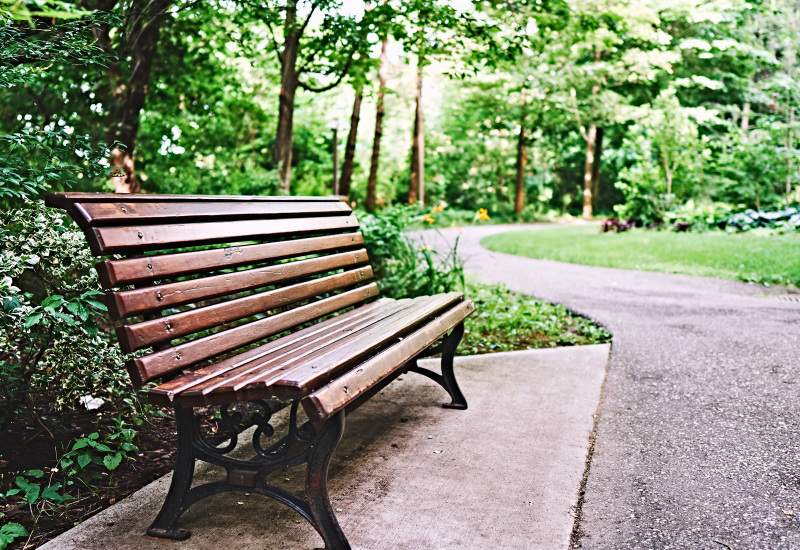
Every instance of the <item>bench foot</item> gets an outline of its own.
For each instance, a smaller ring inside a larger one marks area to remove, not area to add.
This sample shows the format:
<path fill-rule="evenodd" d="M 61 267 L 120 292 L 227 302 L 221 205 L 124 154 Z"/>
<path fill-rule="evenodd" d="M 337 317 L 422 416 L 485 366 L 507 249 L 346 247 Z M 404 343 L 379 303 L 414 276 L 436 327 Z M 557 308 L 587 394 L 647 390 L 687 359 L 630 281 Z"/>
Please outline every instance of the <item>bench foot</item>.
<path fill-rule="evenodd" d="M 453 363 L 455 352 L 464 334 L 464 323 L 462 322 L 453 328 L 449 335 L 446 336 L 442 343 L 429 351 L 428 355 L 442 352 L 441 365 L 441 375 L 427 369 L 418 366 L 415 361 L 414 365 L 408 370 L 425 376 L 436 382 L 444 388 L 451 398 L 451 402 L 442 405 L 444 408 L 462 410 L 466 410 L 468 407 L 467 402 L 455 378 Z"/>
<path fill-rule="evenodd" d="M 148 536 L 178 540 L 186 540 L 191 534 L 189 530 L 175 528 L 174 524 L 186 508 L 184 501 L 192 483 L 195 465 L 195 458 L 192 447 L 193 435 L 193 412 L 191 408 L 175 407 L 175 415 L 178 436 L 176 462 L 169 491 L 161 510 L 156 518 L 147 531 Z"/>
<path fill-rule="evenodd" d="M 179 528 L 175 529 L 166 529 L 150 527 L 147 531 L 147 535 L 151 537 L 175 540 L 187 540 L 191 535 L 191 531 Z"/>
<path fill-rule="evenodd" d="M 306 489 L 309 503 L 314 520 L 315 527 L 325 542 L 325 550 L 349 550 L 350 546 L 336 519 L 334 510 L 330 502 L 327 489 L 327 482 L 328 466 L 333 453 L 343 434 L 345 421 L 345 411 L 343 410 L 327 420 L 322 426 L 320 434 L 308 464 L 306 479 Z"/>

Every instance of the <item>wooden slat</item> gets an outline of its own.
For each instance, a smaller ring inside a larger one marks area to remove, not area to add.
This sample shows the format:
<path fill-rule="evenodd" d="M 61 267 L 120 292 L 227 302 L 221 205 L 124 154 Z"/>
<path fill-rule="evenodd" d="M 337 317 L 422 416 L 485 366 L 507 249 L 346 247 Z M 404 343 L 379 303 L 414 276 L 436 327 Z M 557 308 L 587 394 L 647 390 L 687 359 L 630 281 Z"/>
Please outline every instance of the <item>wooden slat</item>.
<path fill-rule="evenodd" d="M 260 358 L 239 364 L 234 368 L 186 389 L 180 396 L 180 403 L 185 404 L 193 403 L 212 404 L 231 401 L 231 395 L 237 391 L 239 385 L 245 385 L 244 381 L 256 377 L 279 376 L 284 371 L 304 358 L 318 354 L 320 350 L 342 341 L 364 329 L 379 324 L 389 317 L 412 306 L 410 299 L 396 301 L 368 315 L 338 326 L 330 327 L 320 333 L 288 346 L 282 346 Z"/>
<path fill-rule="evenodd" d="M 374 298 L 378 295 L 377 285 L 373 283 L 276 315 L 188 342 L 144 356 L 132 359 L 126 364 L 134 385 L 140 387 L 146 382 L 177 370 L 236 349 L 312 320 L 367 300 Z"/>
<path fill-rule="evenodd" d="M 300 398 L 329 381 L 349 365 L 395 339 L 414 330 L 421 323 L 454 303 L 463 300 L 463 294 L 455 292 L 430 297 L 418 307 L 408 310 L 351 337 L 330 348 L 323 349 L 318 353 L 306 358 L 294 368 L 289 368 L 283 373 L 276 376 L 259 376 L 237 382 L 232 389 L 241 390 L 244 386 L 259 385 L 273 386 L 277 395 L 292 398 Z"/>
<path fill-rule="evenodd" d="M 107 260 L 96 265 L 97 270 L 101 283 L 105 289 L 149 280 L 170 278 L 190 274 L 195 274 L 267 261 L 272 261 L 309 254 L 325 252 L 341 248 L 362 245 L 364 241 L 361 233 L 347 233 L 343 234 L 282 241 L 262 244 L 237 246 L 189 252 L 113 260 Z"/>
<path fill-rule="evenodd" d="M 370 265 L 361 268 L 289 286 L 220 303 L 165 316 L 118 328 L 116 332 L 122 349 L 126 353 L 192 334 L 262 313 L 325 293 L 344 288 L 372 278 L 373 274 Z"/>
<path fill-rule="evenodd" d="M 340 202 L 309 201 L 305 202 L 209 202 L 133 202 L 124 200 L 119 202 L 87 202 L 75 204 L 75 209 L 82 217 L 86 225 L 98 226 L 103 225 L 121 225 L 159 223 L 180 223 L 188 221 L 219 219 L 268 218 L 285 217 L 301 217 L 317 215 L 342 215 L 352 211 L 347 204 Z"/>
<path fill-rule="evenodd" d="M 50 207 L 65 209 L 73 204 L 83 202 L 112 202 L 116 201 L 137 202 L 193 201 L 230 202 L 296 202 L 309 201 L 340 202 L 339 198 L 335 196 L 316 197 L 306 196 L 260 196 L 228 195 L 196 195 L 162 194 L 127 194 L 105 193 L 57 192 L 47 193 L 45 204 Z"/>
<path fill-rule="evenodd" d="M 475 310 L 473 301 L 468 300 L 459 304 L 401 341 L 342 375 L 318 390 L 310 394 L 304 404 L 306 412 L 312 420 L 324 420 L 341 410 L 360 396 L 432 344 L 442 335 L 454 327 Z"/>
<path fill-rule="evenodd" d="M 184 304 L 197 302 L 246 290 L 288 281 L 294 279 L 361 264 L 367 262 L 367 254 L 365 248 L 355 251 L 309 259 L 283 263 L 212 276 L 112 293 L 106 298 L 110 316 L 114 319 L 160 310 Z"/>
<path fill-rule="evenodd" d="M 180 394 L 218 376 L 260 360 L 275 352 L 279 352 L 286 348 L 292 348 L 301 342 L 316 338 L 337 327 L 347 326 L 364 318 L 374 316 L 376 311 L 395 301 L 387 298 L 383 298 L 328 319 L 224 360 L 188 373 L 150 389 L 148 394 L 153 403 L 169 405 Z"/>
<path fill-rule="evenodd" d="M 257 238 L 290 234 L 295 235 L 327 231 L 354 231 L 359 227 L 355 216 L 328 216 L 330 217 L 277 219 L 267 220 L 245 220 L 221 222 L 203 222 L 191 224 L 166 224 L 119 227 L 98 227 L 86 232 L 87 239 L 94 254 L 103 255 L 136 250 L 149 250 L 161 248 L 251 240 Z"/>

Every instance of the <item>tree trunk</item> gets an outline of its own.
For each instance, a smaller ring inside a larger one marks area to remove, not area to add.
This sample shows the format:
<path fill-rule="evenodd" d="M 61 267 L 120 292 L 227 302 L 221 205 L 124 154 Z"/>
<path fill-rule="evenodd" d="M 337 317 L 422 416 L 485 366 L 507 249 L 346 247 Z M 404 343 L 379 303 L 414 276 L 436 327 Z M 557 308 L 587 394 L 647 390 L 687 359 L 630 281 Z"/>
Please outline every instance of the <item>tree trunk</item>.
<path fill-rule="evenodd" d="M 744 105 L 742 114 L 741 125 L 741 129 L 744 135 L 745 140 L 747 140 L 747 132 L 749 128 L 749 122 L 751 109 L 751 105 L 750 101 L 746 101 Z"/>
<path fill-rule="evenodd" d="M 145 103 L 150 79 L 150 74 L 165 13 L 171 0 L 158 0 L 154 2 L 138 0 L 129 8 L 136 14 L 132 19 L 127 32 L 126 52 L 131 58 L 131 73 L 126 82 L 117 63 L 110 63 L 107 69 L 107 73 L 113 92 L 112 120 L 107 137 L 110 143 L 119 142 L 122 146 L 113 148 L 110 164 L 117 176 L 111 178 L 116 193 L 136 193 L 142 188 L 135 172 L 135 149 L 139 126 L 140 115 Z M 96 32 L 98 42 L 106 51 L 111 52 L 110 25 L 103 25 Z M 98 9 L 112 10 L 117 2 L 111 1 L 98 2 Z"/>
<path fill-rule="evenodd" d="M 524 172 L 528 157 L 525 145 L 525 128 L 526 110 L 527 88 L 522 88 L 522 112 L 520 118 L 520 129 L 518 138 L 516 164 L 515 197 L 515 206 L 514 211 L 519 216 L 522 212 L 524 204 Z"/>
<path fill-rule="evenodd" d="M 597 129 L 596 125 L 592 124 L 586 134 L 585 139 L 587 145 L 584 175 L 583 207 L 582 214 L 583 218 L 591 218 L 593 214 L 592 205 L 592 173 L 594 161 L 594 147 Z"/>
<path fill-rule="evenodd" d="M 597 129 L 595 142 L 593 163 L 592 166 L 592 178 L 591 182 L 592 192 L 592 199 L 593 211 L 596 212 L 598 208 L 599 192 L 599 179 L 601 162 L 602 146 L 604 131 L 604 127 L 598 127 Z"/>
<path fill-rule="evenodd" d="M 287 3 L 286 16 L 284 24 L 284 41 L 281 62 L 281 86 L 279 98 L 279 116 L 275 142 L 273 148 L 273 160 L 278 169 L 283 192 L 289 195 L 291 178 L 293 124 L 293 115 L 296 92 L 299 84 L 296 65 L 301 35 L 301 30 L 295 26 L 297 0 L 293 0 Z"/>
<path fill-rule="evenodd" d="M 380 145 L 382 133 L 382 124 L 384 112 L 384 102 L 386 83 L 387 49 L 388 38 L 384 37 L 381 51 L 379 71 L 378 70 L 379 83 L 376 112 L 376 121 L 370 170 L 367 184 L 366 203 L 365 208 L 370 212 L 375 211 L 377 173 L 378 169 L 380 152 Z"/>
<path fill-rule="evenodd" d="M 424 125 L 422 101 L 423 67 L 422 59 L 419 59 L 417 73 L 416 108 L 413 143 L 412 148 L 411 174 L 409 188 L 408 204 L 415 204 L 418 199 L 421 204 L 424 204 Z"/>
<path fill-rule="evenodd" d="M 360 110 L 363 97 L 363 90 L 358 89 L 354 101 L 344 159 L 342 169 L 339 190 L 341 195 L 349 197 L 354 166 L 354 160 L 357 136 L 357 131 L 360 118 Z"/>
<path fill-rule="evenodd" d="M 791 183 L 793 170 L 792 164 L 794 144 L 794 137 L 795 107 L 791 106 L 789 109 L 789 123 L 787 131 L 786 150 L 786 168 L 785 191 L 785 197 L 786 207 L 790 206 L 790 196 L 792 189 Z"/>

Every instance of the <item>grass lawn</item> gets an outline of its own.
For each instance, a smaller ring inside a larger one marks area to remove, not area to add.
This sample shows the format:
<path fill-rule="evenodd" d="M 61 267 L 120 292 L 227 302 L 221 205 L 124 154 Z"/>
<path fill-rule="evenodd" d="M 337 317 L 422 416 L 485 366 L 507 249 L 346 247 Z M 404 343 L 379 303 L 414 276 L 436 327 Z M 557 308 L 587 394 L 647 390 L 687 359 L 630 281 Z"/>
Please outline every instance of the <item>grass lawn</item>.
<path fill-rule="evenodd" d="M 637 229 L 621 233 L 601 233 L 597 226 L 568 226 L 541 229 L 512 231 L 487 237 L 480 242 L 491 250 L 535 258 L 598 266 L 686 274 L 774 284 L 789 284 L 800 285 L 800 234 L 775 235 L 759 232 L 734 234 L 718 231 L 702 233 L 682 233 Z"/>

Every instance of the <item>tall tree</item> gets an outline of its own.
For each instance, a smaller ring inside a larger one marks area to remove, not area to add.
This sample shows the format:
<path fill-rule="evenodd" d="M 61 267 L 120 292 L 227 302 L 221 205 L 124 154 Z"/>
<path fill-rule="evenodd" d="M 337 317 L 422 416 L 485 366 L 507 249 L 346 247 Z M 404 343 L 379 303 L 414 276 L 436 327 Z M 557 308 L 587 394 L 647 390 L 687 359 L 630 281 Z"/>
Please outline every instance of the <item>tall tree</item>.
<path fill-rule="evenodd" d="M 336 0 L 287 0 L 284 4 L 276 6 L 269 2 L 260 6 L 262 16 L 271 33 L 273 49 L 281 68 L 281 81 L 279 95 L 279 113 L 275 139 L 272 151 L 273 162 L 277 168 L 284 192 L 289 194 L 291 185 L 293 122 L 295 103 L 298 88 L 315 93 L 331 90 L 341 83 L 359 49 L 365 47 L 364 32 L 368 25 L 364 21 L 339 13 L 340 3 Z M 320 24 L 311 26 L 311 22 L 317 13 L 322 15 Z M 281 28 L 280 35 L 276 31 L 276 26 Z"/>
<path fill-rule="evenodd" d="M 370 212 L 375 211 L 376 201 L 376 193 L 377 177 L 383 129 L 384 105 L 386 86 L 387 56 L 388 37 L 384 36 L 382 40 L 378 74 L 378 88 L 377 95 L 375 129 L 374 134 L 369 176 L 368 176 L 365 208 Z"/>
<path fill-rule="evenodd" d="M 415 112 L 409 185 L 408 196 L 408 204 L 414 205 L 417 201 L 424 205 L 424 157 L 425 153 L 424 148 L 424 121 L 422 97 L 424 62 L 424 58 L 418 56 L 418 64 L 416 72 L 416 83 Z"/>
<path fill-rule="evenodd" d="M 520 125 L 517 146 L 515 189 L 515 202 L 514 211 L 516 215 L 521 215 L 524 205 L 524 175 L 528 157 L 526 149 L 526 125 L 527 95 L 528 89 L 524 86 L 521 91 L 521 113 L 519 121 Z"/>
<path fill-rule="evenodd" d="M 124 68 L 118 61 L 108 63 L 107 76 L 112 93 L 111 118 L 107 138 L 109 142 L 122 144 L 113 148 L 110 163 L 121 177 L 113 177 L 112 182 L 117 193 L 134 193 L 140 191 L 141 185 L 135 171 L 135 150 L 141 112 L 145 104 L 153 61 L 164 19 L 172 0 L 98 0 L 97 9 L 103 11 L 121 10 L 124 21 L 124 39 L 119 46 L 121 53 L 119 60 L 131 59 L 130 64 Z M 102 24 L 96 31 L 98 42 L 110 55 L 117 49 L 112 39 L 112 27 L 108 24 Z"/>

